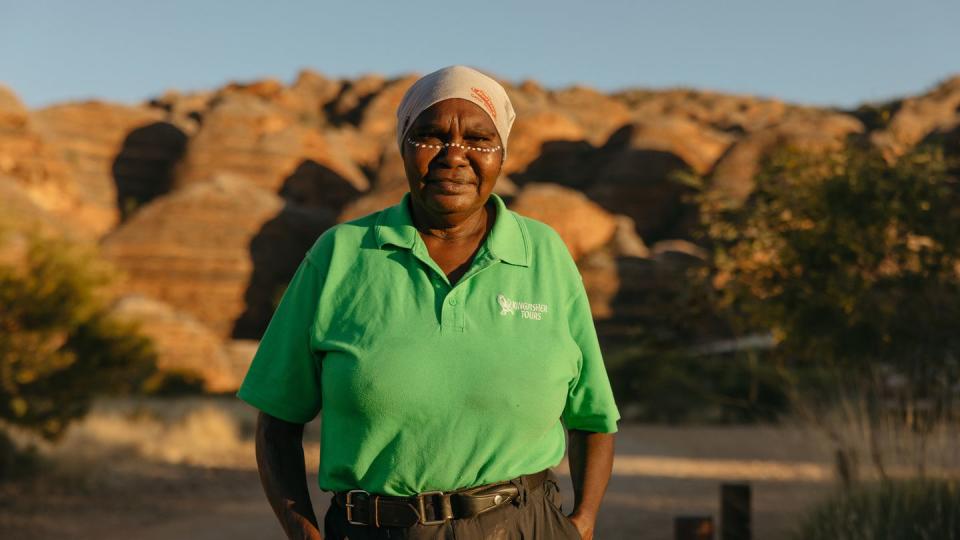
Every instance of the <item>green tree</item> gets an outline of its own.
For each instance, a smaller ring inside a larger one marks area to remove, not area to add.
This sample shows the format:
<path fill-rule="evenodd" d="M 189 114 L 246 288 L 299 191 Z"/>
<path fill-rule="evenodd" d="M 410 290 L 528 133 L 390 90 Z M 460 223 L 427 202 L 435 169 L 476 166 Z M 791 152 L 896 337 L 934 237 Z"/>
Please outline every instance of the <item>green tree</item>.
<path fill-rule="evenodd" d="M 712 263 L 701 276 L 713 283 L 718 308 L 730 314 L 740 332 L 771 330 L 777 343 L 775 359 L 801 393 L 822 392 L 821 398 L 831 395 L 825 389 L 861 390 L 868 385 L 867 406 L 873 421 L 888 413 L 900 416 L 899 422 L 923 433 L 934 419 L 953 414 L 958 372 L 960 292 L 960 186 L 940 148 L 919 148 L 890 164 L 876 151 L 850 147 L 828 155 L 809 155 L 787 150 L 772 157 L 756 180 L 756 188 L 747 202 L 739 205 L 705 194 L 699 200 L 705 235 L 713 249 Z M 889 407 L 896 400 L 906 400 L 924 407 Z M 873 448 L 874 463 L 884 475 L 882 460 Z M 891 380 L 907 381 L 894 395 Z"/>
<path fill-rule="evenodd" d="M 31 233 L 25 236 L 24 255 L 18 261 L 0 265 L 0 419 L 37 431 L 49 439 L 60 435 L 70 421 L 85 415 L 95 395 L 137 391 L 154 372 L 156 355 L 151 340 L 138 334 L 135 325 L 115 320 L 107 311 L 105 288 L 112 276 L 109 268 L 99 260 L 92 248 L 82 247 L 61 239 Z M 0 232 L 0 245 L 13 237 L 8 229 Z"/>

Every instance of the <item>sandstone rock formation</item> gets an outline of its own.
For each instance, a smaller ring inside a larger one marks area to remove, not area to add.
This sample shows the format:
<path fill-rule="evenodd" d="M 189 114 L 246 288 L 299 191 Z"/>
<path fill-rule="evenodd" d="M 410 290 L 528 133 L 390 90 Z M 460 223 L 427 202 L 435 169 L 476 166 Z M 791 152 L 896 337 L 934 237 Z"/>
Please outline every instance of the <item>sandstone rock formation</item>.
<path fill-rule="evenodd" d="M 308 248 L 327 227 L 395 204 L 408 189 L 403 163 L 394 138 L 396 105 L 417 76 L 335 79 L 304 69 L 290 85 L 275 79 L 232 82 L 220 88 L 195 91 L 168 90 L 138 106 L 88 101 L 28 110 L 11 90 L 0 86 L 0 221 L 99 243 L 104 256 L 122 269 L 125 279 L 114 287 L 127 298 L 116 309 L 145 321 L 145 329 L 161 345 L 163 366 L 196 370 L 212 389 L 228 389 L 238 384 L 281 293 Z M 738 203 L 749 199 L 761 162 L 783 147 L 825 152 L 852 140 L 881 149 L 890 160 L 922 142 L 937 142 L 953 155 L 960 155 L 960 77 L 954 77 L 923 94 L 845 111 L 795 105 L 772 99 L 692 89 L 628 89 L 611 95 L 583 86 L 549 90 L 534 81 L 503 82 L 518 112 L 507 161 L 496 189 L 514 209 L 557 228 L 578 263 L 603 340 L 629 340 L 637 326 L 664 314 L 651 313 L 651 300 L 684 287 L 685 269 L 701 264 L 706 255 L 692 233 L 700 218 L 687 197 L 699 190 Z M 17 257 L 15 241 L 0 262 Z"/>
<path fill-rule="evenodd" d="M 140 171 L 152 179 L 155 175 L 164 176 L 162 165 L 155 174 L 151 168 L 155 163 L 149 155 L 149 140 L 135 139 L 138 144 L 124 146 L 132 132 L 160 121 L 163 116 L 156 111 L 134 106 L 118 105 L 95 101 L 89 101 L 84 103 L 57 105 L 31 113 L 31 122 L 37 132 L 66 165 L 69 176 L 74 184 L 78 200 L 77 207 L 68 211 L 77 223 L 89 229 L 98 237 L 112 229 L 120 220 L 120 206 L 118 202 L 117 175 L 133 180 Z M 167 165 L 178 157 L 176 147 L 166 159 Z M 139 167 L 138 159 L 146 157 L 148 164 L 146 169 Z M 138 148 L 146 151 L 147 155 L 137 155 Z"/>
<path fill-rule="evenodd" d="M 198 376 L 203 381 L 205 390 L 212 392 L 226 392 L 236 389 L 240 382 L 230 356 L 225 351 L 223 341 L 206 326 L 190 315 L 152 298 L 142 295 L 130 294 L 118 298 L 111 309 L 111 313 L 122 320 L 137 322 L 143 334 L 152 339 L 158 354 L 157 367 L 162 371 Z"/>
<path fill-rule="evenodd" d="M 928 135 L 935 131 L 948 129 L 960 119 L 960 75 L 943 82 L 929 92 L 923 95 L 907 98 L 895 103 L 895 112 L 886 127 L 871 134 L 871 142 L 886 151 L 892 157 L 896 157 L 915 145 Z"/>
<path fill-rule="evenodd" d="M 313 241 L 333 220 L 328 216 L 313 216 L 305 212 L 284 212 L 284 202 L 278 195 L 262 189 L 243 178 L 220 175 L 209 181 L 188 186 L 152 201 L 102 241 L 102 253 L 128 275 L 124 288 L 166 302 L 178 310 L 190 314 L 222 338 L 237 335 L 238 320 L 244 317 L 245 332 L 251 332 L 250 328 L 263 329 L 274 307 L 271 303 L 279 281 L 277 274 L 286 274 L 287 279 Z"/>
<path fill-rule="evenodd" d="M 326 123 L 325 107 L 339 95 L 343 85 L 342 81 L 332 80 L 313 70 L 306 69 L 300 71 L 296 79 L 290 88 L 291 100 L 298 102 L 297 109 L 324 119 L 323 123 Z"/>
<path fill-rule="evenodd" d="M 188 144 L 186 153 L 176 172 L 175 185 L 179 187 L 205 181 L 215 174 L 226 173 L 244 177 L 261 187 L 275 193 L 279 191 L 284 182 L 304 161 L 309 160 L 321 165 L 359 191 L 367 190 L 368 180 L 355 165 L 342 157 L 319 132 L 298 124 L 296 117 L 257 94 L 231 93 L 220 98 L 204 116 L 203 124 Z"/>
<path fill-rule="evenodd" d="M 242 382 L 259 346 L 259 339 L 233 339 L 227 341 L 224 346 L 234 381 Z"/>
<path fill-rule="evenodd" d="M 382 141 L 394 146 L 396 138 L 396 111 L 404 94 L 417 79 L 417 76 L 407 76 L 396 80 L 387 82 L 377 94 L 369 99 L 363 110 L 358 123 L 359 130 L 368 138 L 377 141 Z"/>
<path fill-rule="evenodd" d="M 575 259 L 597 249 L 610 241 L 617 226 L 616 219 L 578 191 L 553 184 L 536 183 L 526 185 L 512 202 L 511 209 L 521 214 L 546 223 L 558 232 Z"/>
<path fill-rule="evenodd" d="M 24 194 L 38 207 L 55 215 L 64 222 L 75 226 L 77 230 L 91 234 L 98 228 L 98 215 L 87 216 L 79 187 L 71 175 L 71 171 L 64 159 L 36 130 L 31 120 L 29 112 L 11 90 L 0 85 L 0 174 L 3 182 L 16 182 Z M 12 199 L 8 204 L 15 204 Z"/>
<path fill-rule="evenodd" d="M 362 117 L 365 105 L 382 90 L 387 83 L 387 79 L 377 74 L 369 74 L 352 81 L 345 81 L 335 99 L 328 104 L 326 108 L 330 117 L 337 123 L 350 123 L 357 125 Z"/>
<path fill-rule="evenodd" d="M 587 135 L 586 140 L 595 145 L 599 144 L 608 139 L 613 132 L 629 121 L 630 115 L 628 107 L 616 99 L 584 86 L 575 86 L 557 91 L 551 93 L 551 104 L 558 110 L 566 114 L 585 130 Z"/>
<path fill-rule="evenodd" d="M 28 246 L 27 232 L 41 228 L 56 227 L 55 222 L 50 215 L 37 206 L 20 186 L 13 179 L 0 175 L 0 267 L 7 267 L 22 270 L 26 261 Z"/>
<path fill-rule="evenodd" d="M 586 134 L 583 128 L 567 116 L 555 111 L 541 111 L 517 117 L 510 135 L 508 156 L 504 166 L 504 173 L 509 174 L 524 170 L 542 154 L 544 143 L 559 141 L 580 141 L 585 140 Z"/>
<path fill-rule="evenodd" d="M 622 215 L 615 216 L 616 222 L 616 228 L 610 246 L 615 255 L 639 258 L 644 258 L 649 257 L 650 253 L 649 249 L 637 233 L 635 223 L 630 217 Z"/>
<path fill-rule="evenodd" d="M 743 202 L 753 190 L 755 176 L 763 159 L 769 157 L 776 149 L 789 148 L 805 151 L 816 152 L 839 148 L 848 136 L 862 132 L 864 128 L 860 122 L 851 116 L 842 114 L 834 114 L 806 120 L 795 120 L 778 126 L 760 130 L 746 135 L 733 144 L 714 166 L 709 178 L 708 187 L 733 203 Z"/>
<path fill-rule="evenodd" d="M 592 252 L 581 258 L 578 265 L 590 303 L 591 313 L 596 320 L 607 320 L 613 318 L 615 314 L 613 303 L 621 288 L 621 283 L 616 256 L 609 250 L 601 249 Z"/>
<path fill-rule="evenodd" d="M 55 216 L 38 205 L 30 195 L 23 185 L 10 177 L 0 173 L 0 229 L 5 230 L 26 232 L 31 231 L 57 237 L 67 237 L 75 241 L 83 241 L 84 237 L 78 237 L 73 229 Z"/>
<path fill-rule="evenodd" d="M 340 222 L 350 221 L 368 214 L 396 204 L 409 189 L 407 185 L 398 182 L 394 182 L 374 189 L 367 193 L 364 196 L 348 204 L 336 220 Z"/>

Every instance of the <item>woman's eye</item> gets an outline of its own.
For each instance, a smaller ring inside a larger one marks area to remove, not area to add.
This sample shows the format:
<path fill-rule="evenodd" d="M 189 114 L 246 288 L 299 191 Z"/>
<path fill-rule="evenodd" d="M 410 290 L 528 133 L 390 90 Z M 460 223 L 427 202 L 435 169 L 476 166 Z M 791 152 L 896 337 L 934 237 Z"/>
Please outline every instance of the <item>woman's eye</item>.
<path fill-rule="evenodd" d="M 482 135 L 469 135 L 465 137 L 465 141 L 469 144 L 480 147 L 484 147 L 489 146 L 493 144 L 493 139 L 488 136 Z"/>

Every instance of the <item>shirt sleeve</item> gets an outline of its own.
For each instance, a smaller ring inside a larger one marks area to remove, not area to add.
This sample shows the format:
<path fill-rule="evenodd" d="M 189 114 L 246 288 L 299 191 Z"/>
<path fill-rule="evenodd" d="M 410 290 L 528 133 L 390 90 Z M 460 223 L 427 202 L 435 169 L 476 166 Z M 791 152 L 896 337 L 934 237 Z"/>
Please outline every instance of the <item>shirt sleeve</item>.
<path fill-rule="evenodd" d="M 245 377 L 236 395 L 242 400 L 270 415 L 292 423 L 306 423 L 316 417 L 321 408 L 320 359 L 309 346 L 323 279 L 322 271 L 311 260 L 308 252 L 287 287 L 268 325 Z"/>
<path fill-rule="evenodd" d="M 617 422 L 620 418 L 602 356 L 586 292 L 578 276 L 578 288 L 569 311 L 571 335 L 580 349 L 581 359 L 580 369 L 577 377 L 571 382 L 565 407 L 562 416 L 562 421 L 567 428 L 600 433 L 614 433 L 618 430 Z"/>

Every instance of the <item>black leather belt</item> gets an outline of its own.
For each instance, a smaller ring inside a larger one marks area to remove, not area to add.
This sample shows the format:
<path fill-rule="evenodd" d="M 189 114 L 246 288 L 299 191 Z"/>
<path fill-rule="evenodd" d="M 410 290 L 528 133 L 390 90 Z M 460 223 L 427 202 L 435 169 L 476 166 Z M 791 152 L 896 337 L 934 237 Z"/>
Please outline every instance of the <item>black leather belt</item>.
<path fill-rule="evenodd" d="M 334 493 L 334 499 L 339 506 L 345 509 L 347 520 L 350 524 L 377 527 L 409 527 L 418 523 L 429 525 L 442 523 L 447 520 L 474 516 L 516 499 L 519 495 L 519 489 L 510 480 L 446 493 L 439 491 L 430 491 L 407 497 L 376 495 L 359 489 Z M 517 479 L 531 491 L 541 486 L 547 476 L 548 469 L 537 473 L 522 476 Z"/>

